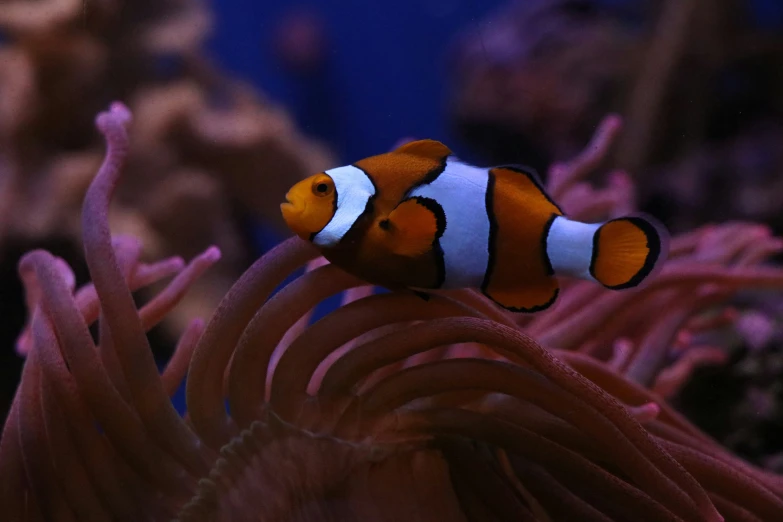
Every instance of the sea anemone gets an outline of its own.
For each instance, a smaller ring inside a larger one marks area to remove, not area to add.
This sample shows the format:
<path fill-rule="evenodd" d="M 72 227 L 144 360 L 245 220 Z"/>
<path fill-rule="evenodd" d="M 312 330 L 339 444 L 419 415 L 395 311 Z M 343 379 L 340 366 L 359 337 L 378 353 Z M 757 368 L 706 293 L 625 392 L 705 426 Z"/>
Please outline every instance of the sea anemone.
<path fill-rule="evenodd" d="M 96 121 L 108 144 L 106 157 L 85 198 L 82 219 L 85 253 L 93 283 L 76 290 L 67 264 L 44 251 L 30 252 L 18 263 L 28 295 L 29 323 L 19 340 L 27 354 L 22 380 L 0 441 L 0 504 L 9 520 L 466 520 L 698 521 L 783 519 L 783 480 L 732 455 L 668 406 L 663 395 L 685 379 L 705 347 L 693 344 L 699 333 L 732 319 L 719 308 L 716 316 L 702 316 L 741 287 L 783 285 L 783 271 L 756 265 L 780 244 L 747 224 L 738 238 L 721 228 L 679 237 L 673 242 L 672 260 L 647 287 L 615 294 L 586 283 L 566 282 L 561 303 L 549 312 L 520 318 L 499 310 L 476 291 L 466 290 L 435 294 L 428 302 L 406 293 L 376 293 L 362 281 L 323 261 L 309 243 L 293 237 L 255 262 L 230 289 L 207 324 L 194 318 L 162 373 L 154 363 L 145 332 L 163 318 L 196 278 L 218 260 L 219 252 L 212 247 L 186 264 L 176 258 L 146 264 L 139 260 L 140 244 L 129 237 L 111 237 L 107 217 L 111 195 L 120 177 L 128 143 L 129 110 L 117 102 Z M 631 189 L 619 172 L 608 188 L 597 190 L 579 181 L 599 163 L 621 126 L 618 117 L 608 117 L 583 155 L 551 170 L 548 188 L 577 217 L 622 211 Z M 138 308 L 131 292 L 175 273 L 168 287 Z M 342 292 L 343 305 L 313 323 L 309 316 L 320 301 Z M 186 374 L 187 414 L 179 415 L 170 400 Z M 276 292 L 287 277 L 305 264 L 306 272 Z"/>
<path fill-rule="evenodd" d="M 116 193 L 109 217 L 113 232 L 141 238 L 144 258 L 192 257 L 211 244 L 219 246 L 223 255 L 221 262 L 201 278 L 177 308 L 167 315 L 151 342 L 157 355 L 169 351 L 192 315 L 208 315 L 258 250 L 266 249 L 265 238 L 285 235 L 286 228 L 278 206 L 288 187 L 311 173 L 334 165 L 335 159 L 325 146 L 302 135 L 291 115 L 249 83 L 221 69 L 206 48 L 215 22 L 211 7 L 204 0 L 38 0 L 0 0 L 0 262 L 12 257 L 4 253 L 44 246 L 62 255 L 81 246 L 80 208 L 86 191 L 102 159 L 102 144 L 93 127 L 94 115 L 115 96 L 121 95 L 135 114 L 124 182 Z M 81 283 L 83 261 L 77 253 L 71 261 Z"/>

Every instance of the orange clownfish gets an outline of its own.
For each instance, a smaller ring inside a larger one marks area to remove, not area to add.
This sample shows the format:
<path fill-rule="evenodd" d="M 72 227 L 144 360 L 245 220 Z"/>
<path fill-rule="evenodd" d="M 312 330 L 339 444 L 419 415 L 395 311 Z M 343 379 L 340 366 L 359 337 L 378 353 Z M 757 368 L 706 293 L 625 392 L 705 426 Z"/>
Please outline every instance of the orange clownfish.
<path fill-rule="evenodd" d="M 311 176 L 291 187 L 280 210 L 291 231 L 317 245 L 327 260 L 370 283 L 392 289 L 408 289 L 419 293 L 431 289 L 477 288 L 503 308 L 517 312 L 537 312 L 554 304 L 560 288 L 556 276 L 563 275 L 594 281 L 614 290 L 637 286 L 666 259 L 668 242 L 666 230 L 654 220 L 640 216 L 624 217 L 593 225 L 568 219 L 544 189 L 535 172 L 515 165 L 481 168 L 459 161 L 444 144 L 430 139 L 407 143 L 395 150 Z"/>

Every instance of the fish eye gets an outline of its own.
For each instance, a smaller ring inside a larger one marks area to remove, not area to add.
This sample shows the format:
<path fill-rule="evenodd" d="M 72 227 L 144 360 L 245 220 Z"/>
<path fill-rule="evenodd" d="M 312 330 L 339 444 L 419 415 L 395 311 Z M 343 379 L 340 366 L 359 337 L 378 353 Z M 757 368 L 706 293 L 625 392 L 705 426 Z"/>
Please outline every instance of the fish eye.
<path fill-rule="evenodd" d="M 323 197 L 331 195 L 333 191 L 333 184 L 327 180 L 321 179 L 315 181 L 312 187 L 312 191 L 316 196 Z"/>

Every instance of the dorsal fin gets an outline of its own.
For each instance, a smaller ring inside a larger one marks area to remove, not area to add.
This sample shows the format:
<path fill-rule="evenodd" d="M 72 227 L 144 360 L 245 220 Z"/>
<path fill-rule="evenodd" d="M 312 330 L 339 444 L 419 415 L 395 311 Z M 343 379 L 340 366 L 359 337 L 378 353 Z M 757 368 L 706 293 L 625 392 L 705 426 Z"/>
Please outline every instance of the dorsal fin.
<path fill-rule="evenodd" d="M 432 159 L 439 161 L 453 153 L 446 145 L 438 141 L 429 139 L 424 139 L 407 143 L 395 149 L 394 153 L 402 153 L 409 154 Z"/>
<path fill-rule="evenodd" d="M 513 164 L 494 167 L 490 170 L 507 171 L 511 171 L 526 176 L 532 183 L 537 191 L 552 205 L 556 208 L 559 215 L 564 215 L 563 211 L 560 207 L 549 195 L 541 178 L 536 170 L 529 166 Z"/>
<path fill-rule="evenodd" d="M 526 175 L 532 179 L 535 184 L 543 190 L 545 190 L 545 186 L 541 177 L 537 170 L 527 165 L 519 164 L 506 164 L 495 166 L 498 168 L 503 168 L 517 172 Z"/>

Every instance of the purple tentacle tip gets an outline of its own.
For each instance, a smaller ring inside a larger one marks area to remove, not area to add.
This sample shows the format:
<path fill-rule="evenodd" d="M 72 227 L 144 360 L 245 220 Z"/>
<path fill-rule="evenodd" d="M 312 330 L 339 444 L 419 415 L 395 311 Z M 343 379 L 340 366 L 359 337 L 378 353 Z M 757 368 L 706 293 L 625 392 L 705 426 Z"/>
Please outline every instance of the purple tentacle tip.
<path fill-rule="evenodd" d="M 210 246 L 204 253 L 203 255 L 207 260 L 212 262 L 216 262 L 221 259 L 222 253 L 220 249 L 216 246 Z"/>
<path fill-rule="evenodd" d="M 131 122 L 132 114 L 129 108 L 121 102 L 115 101 L 110 104 L 108 111 L 104 111 L 98 114 L 95 121 L 98 128 L 103 132 L 116 125 L 125 126 Z"/>

